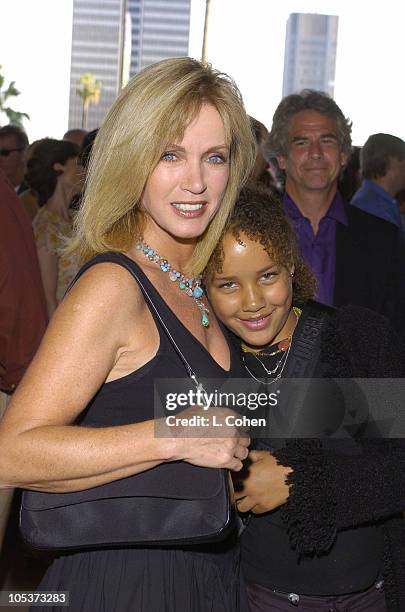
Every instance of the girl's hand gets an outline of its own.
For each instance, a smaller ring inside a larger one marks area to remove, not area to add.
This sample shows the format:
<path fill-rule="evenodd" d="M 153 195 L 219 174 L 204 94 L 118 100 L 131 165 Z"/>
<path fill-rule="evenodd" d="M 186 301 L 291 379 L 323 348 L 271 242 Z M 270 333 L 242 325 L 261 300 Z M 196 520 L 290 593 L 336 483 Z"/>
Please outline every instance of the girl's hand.
<path fill-rule="evenodd" d="M 249 456 L 250 462 L 246 469 L 247 473 L 247 477 L 242 480 L 238 481 L 236 489 L 235 496 L 237 507 L 240 512 L 246 512 L 250 511 L 255 514 L 258 514 L 270 511 L 282 505 L 287 501 L 289 494 L 289 485 L 286 484 L 286 479 L 288 475 L 292 470 L 288 467 L 283 466 L 278 464 L 274 456 L 269 451 L 250 451 Z"/>

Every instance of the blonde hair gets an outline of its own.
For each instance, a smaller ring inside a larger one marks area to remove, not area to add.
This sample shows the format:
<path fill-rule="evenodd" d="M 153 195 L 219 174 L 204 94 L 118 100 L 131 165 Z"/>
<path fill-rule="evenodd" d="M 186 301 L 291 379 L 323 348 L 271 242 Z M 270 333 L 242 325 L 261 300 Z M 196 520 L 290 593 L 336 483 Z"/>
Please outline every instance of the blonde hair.
<path fill-rule="evenodd" d="M 217 214 L 197 243 L 193 260 L 193 273 L 199 273 L 205 266 L 218 240 L 241 187 L 247 180 L 254 162 L 255 148 L 248 117 L 245 112 L 240 92 L 229 77 L 191 58 L 176 58 L 162 61 L 145 68 L 127 85 L 111 108 L 96 137 L 90 162 L 83 203 L 75 221 L 75 236 L 68 249 L 76 254 L 81 261 L 85 261 L 97 254 L 111 250 L 124 252 L 129 250 L 137 237 L 141 236 L 144 225 L 144 216 L 139 206 L 146 182 L 168 144 L 182 139 L 186 128 L 198 113 L 203 103 L 213 104 L 221 116 L 230 150 L 230 171 L 227 187 Z"/>

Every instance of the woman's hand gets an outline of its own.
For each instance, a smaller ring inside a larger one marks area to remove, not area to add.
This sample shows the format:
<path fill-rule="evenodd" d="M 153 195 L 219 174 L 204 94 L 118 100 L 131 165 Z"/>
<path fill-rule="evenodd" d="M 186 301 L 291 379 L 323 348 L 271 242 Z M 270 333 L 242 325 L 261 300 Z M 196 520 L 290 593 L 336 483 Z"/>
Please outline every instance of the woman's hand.
<path fill-rule="evenodd" d="M 249 456 L 250 463 L 247 468 L 247 477 L 241 480 L 237 479 L 235 490 L 235 496 L 237 507 L 240 512 L 246 512 L 250 511 L 257 515 L 274 509 L 282 505 L 287 501 L 289 494 L 289 485 L 286 484 L 286 479 L 288 475 L 292 470 L 288 467 L 283 466 L 278 464 L 274 456 L 269 451 L 250 451 Z"/>
<path fill-rule="evenodd" d="M 193 407 L 176 414 L 162 419 L 158 429 L 159 435 L 169 438 L 173 449 L 169 460 L 182 460 L 197 466 L 216 468 L 226 468 L 236 472 L 243 468 L 243 461 L 248 455 L 248 447 L 250 443 L 250 439 L 245 428 L 235 425 L 234 421 L 237 416 L 232 410 L 224 408 L 212 408 L 205 410 L 201 407 Z"/>

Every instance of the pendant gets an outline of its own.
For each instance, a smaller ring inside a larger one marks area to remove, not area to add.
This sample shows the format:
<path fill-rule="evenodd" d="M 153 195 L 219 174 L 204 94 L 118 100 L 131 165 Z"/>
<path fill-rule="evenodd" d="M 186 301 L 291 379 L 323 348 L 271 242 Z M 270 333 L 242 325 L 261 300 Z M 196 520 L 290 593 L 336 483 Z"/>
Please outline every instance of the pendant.
<path fill-rule="evenodd" d="M 284 352 L 285 351 L 288 349 L 291 343 L 291 338 L 287 338 L 287 339 L 280 341 L 277 346 L 278 346 L 279 350 Z"/>
<path fill-rule="evenodd" d="M 201 323 L 204 327 L 208 327 L 209 325 L 209 319 L 206 313 L 204 312 L 203 311 L 201 318 Z"/>
<path fill-rule="evenodd" d="M 194 288 L 193 293 L 194 298 L 198 299 L 202 297 L 203 293 L 203 289 L 199 286 L 198 286 Z"/>

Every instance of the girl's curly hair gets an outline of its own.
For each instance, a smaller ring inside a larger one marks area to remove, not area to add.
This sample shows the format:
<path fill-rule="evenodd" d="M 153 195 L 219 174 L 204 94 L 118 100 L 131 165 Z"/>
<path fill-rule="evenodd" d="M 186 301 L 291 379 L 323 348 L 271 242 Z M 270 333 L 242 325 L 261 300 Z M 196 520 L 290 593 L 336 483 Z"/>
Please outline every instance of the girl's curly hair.
<path fill-rule="evenodd" d="M 221 272 L 224 258 L 224 254 L 222 242 L 225 235 L 230 232 L 236 239 L 240 241 L 240 233 L 244 234 L 251 240 L 259 242 L 274 261 L 289 268 L 294 267 L 293 288 L 293 301 L 297 304 L 301 304 L 314 297 L 316 290 L 316 283 L 314 274 L 303 260 L 299 252 L 295 232 L 279 201 L 272 192 L 265 188 L 258 186 L 249 186 L 242 190 L 216 247 L 204 272 L 204 281 L 210 281 L 215 272 Z"/>

